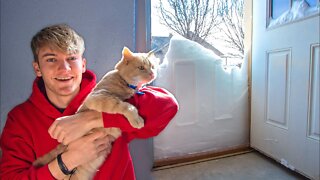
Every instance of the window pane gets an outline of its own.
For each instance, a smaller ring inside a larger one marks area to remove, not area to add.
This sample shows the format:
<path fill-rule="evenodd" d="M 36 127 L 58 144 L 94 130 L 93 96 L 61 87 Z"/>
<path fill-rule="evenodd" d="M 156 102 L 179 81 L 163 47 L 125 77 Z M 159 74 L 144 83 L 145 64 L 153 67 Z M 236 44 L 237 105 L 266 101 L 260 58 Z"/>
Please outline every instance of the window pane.
<path fill-rule="evenodd" d="M 278 17 L 284 12 L 290 9 L 290 0 L 272 0 L 272 4 L 270 5 L 272 5 L 271 10 L 272 8 L 271 16 L 274 20 L 275 19 Z"/>
<path fill-rule="evenodd" d="M 309 5 L 311 7 L 315 7 L 317 4 L 318 0 L 306 0 L 306 1 Z"/>

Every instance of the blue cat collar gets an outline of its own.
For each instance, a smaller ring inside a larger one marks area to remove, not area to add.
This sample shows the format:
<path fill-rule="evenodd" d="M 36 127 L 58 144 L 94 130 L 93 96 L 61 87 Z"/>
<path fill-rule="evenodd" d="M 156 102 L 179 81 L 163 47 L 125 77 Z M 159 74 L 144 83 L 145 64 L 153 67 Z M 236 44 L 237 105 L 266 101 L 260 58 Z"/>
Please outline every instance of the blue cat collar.
<path fill-rule="evenodd" d="M 129 84 L 128 83 L 128 87 L 135 90 L 136 92 L 135 93 L 139 95 L 144 95 L 145 93 L 141 91 L 137 90 L 137 86 Z"/>
<path fill-rule="evenodd" d="M 137 86 L 129 84 L 128 83 L 128 87 L 135 90 L 137 89 Z"/>
<path fill-rule="evenodd" d="M 137 91 L 136 94 L 140 95 L 144 95 L 145 93 L 141 91 Z"/>

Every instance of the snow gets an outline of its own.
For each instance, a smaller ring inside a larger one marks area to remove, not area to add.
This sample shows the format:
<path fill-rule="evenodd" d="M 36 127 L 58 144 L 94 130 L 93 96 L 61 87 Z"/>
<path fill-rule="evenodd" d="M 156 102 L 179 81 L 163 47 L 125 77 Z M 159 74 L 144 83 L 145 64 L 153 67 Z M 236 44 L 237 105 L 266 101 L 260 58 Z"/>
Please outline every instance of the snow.
<path fill-rule="evenodd" d="M 203 152 L 213 151 L 245 145 L 249 144 L 248 84 L 247 65 L 247 61 L 243 64 L 241 69 L 235 67 L 227 71 L 223 67 L 221 59 L 211 51 L 203 47 L 197 43 L 186 39 L 180 36 L 173 36 L 170 42 L 168 51 L 163 62 L 160 67 L 158 77 L 154 85 L 164 87 L 174 94 L 179 103 L 180 109 L 175 117 L 161 134 L 154 138 L 154 155 L 156 160 L 173 157 L 181 156 Z"/>
<path fill-rule="evenodd" d="M 298 1 L 294 1 L 292 5 L 292 8 L 286 11 L 280 16 L 276 19 L 272 19 L 268 27 L 274 27 L 274 26 L 286 24 L 303 18 L 306 17 L 310 16 L 314 14 L 319 13 L 319 6 L 309 7 L 308 3 L 304 0 L 296 0 Z"/>

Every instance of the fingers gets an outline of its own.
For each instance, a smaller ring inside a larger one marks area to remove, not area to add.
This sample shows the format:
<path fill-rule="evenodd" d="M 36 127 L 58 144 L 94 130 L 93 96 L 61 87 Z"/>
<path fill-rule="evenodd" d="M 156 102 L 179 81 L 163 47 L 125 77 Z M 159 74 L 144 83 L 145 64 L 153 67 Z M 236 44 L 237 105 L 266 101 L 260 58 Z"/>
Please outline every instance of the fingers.
<path fill-rule="evenodd" d="M 58 121 L 55 121 L 50 127 L 48 131 L 50 135 L 53 139 L 57 139 L 57 141 L 66 145 L 67 143 L 68 142 L 64 142 L 65 136 L 66 134 L 64 130 L 58 125 Z"/>
<path fill-rule="evenodd" d="M 98 137 L 98 138 L 94 140 L 94 142 L 96 145 L 96 147 L 102 146 L 102 148 L 105 148 L 111 146 L 111 145 L 113 142 L 115 138 L 113 136 L 102 133 L 100 133 L 104 136 Z"/>
<path fill-rule="evenodd" d="M 64 145 L 68 145 L 67 144 L 64 140 L 65 138 L 65 133 L 66 132 L 62 131 L 57 135 L 57 138 L 56 138 L 58 142 L 63 143 Z"/>
<path fill-rule="evenodd" d="M 74 115 L 67 116 L 61 117 L 56 119 L 49 128 L 48 131 L 49 135 L 54 139 L 57 139 L 57 141 L 63 143 L 63 144 L 67 144 L 85 135 L 89 131 L 94 128 L 103 127 L 102 115 L 103 114 L 95 111 L 84 111 L 86 112 L 77 113 Z"/>
<path fill-rule="evenodd" d="M 57 118 L 49 128 L 48 131 L 49 135 L 54 139 L 57 139 L 57 141 L 66 145 L 69 143 L 70 143 L 70 135 L 68 135 L 66 130 L 70 129 L 69 126 L 66 126 L 66 122 L 69 122 L 75 118 L 75 114 L 74 116 L 66 116 L 58 118 Z M 71 124 L 70 122 L 69 125 Z"/>
<path fill-rule="evenodd" d="M 92 130 L 94 131 L 90 131 L 92 132 L 85 137 L 88 138 L 89 142 L 90 141 L 98 140 L 98 139 L 103 137 L 107 135 L 104 131 Z"/>
<path fill-rule="evenodd" d="M 49 127 L 48 132 L 52 138 L 55 138 L 54 134 L 57 122 L 58 121 L 54 121 L 54 123 Z"/>
<path fill-rule="evenodd" d="M 61 120 L 65 119 L 65 118 L 69 116 L 64 116 L 66 117 L 57 118 L 49 128 L 48 131 L 51 137 L 55 139 L 59 139 L 59 136 L 62 130 L 61 125 L 60 127 Z"/>
<path fill-rule="evenodd" d="M 104 155 L 102 156 L 107 156 L 111 151 L 112 147 L 112 144 L 114 140 L 114 137 L 110 135 L 108 135 L 104 137 L 97 140 L 96 139 L 97 146 L 98 144 L 97 150 L 98 154 L 97 155 L 99 156 Z"/>
<path fill-rule="evenodd" d="M 102 153 L 100 152 L 107 152 L 111 150 L 111 143 L 103 143 L 101 144 L 96 148 L 98 156 Z"/>
<path fill-rule="evenodd" d="M 101 130 L 93 130 L 95 131 L 91 131 L 91 133 L 84 136 L 76 140 L 71 142 L 68 146 L 68 150 L 65 152 L 70 152 L 68 153 L 72 155 L 76 165 L 83 164 L 88 162 L 100 156 L 106 157 L 111 151 L 112 149 L 112 144 L 115 139 L 113 136 L 107 134 L 105 131 Z"/>
<path fill-rule="evenodd" d="M 111 149 L 112 149 L 110 145 L 110 148 L 107 148 L 102 151 L 99 152 L 97 156 L 97 157 L 102 156 L 106 157 L 111 153 Z"/>

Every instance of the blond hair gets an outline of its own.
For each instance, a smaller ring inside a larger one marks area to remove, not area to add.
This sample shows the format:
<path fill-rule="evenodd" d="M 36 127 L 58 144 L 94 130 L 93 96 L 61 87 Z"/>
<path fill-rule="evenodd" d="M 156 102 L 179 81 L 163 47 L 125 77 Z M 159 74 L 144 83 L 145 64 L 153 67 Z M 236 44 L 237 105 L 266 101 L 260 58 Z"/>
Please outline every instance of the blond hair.
<path fill-rule="evenodd" d="M 74 30 L 69 26 L 65 24 L 56 24 L 58 25 L 54 25 L 46 27 L 41 30 L 35 35 L 33 37 L 31 43 L 31 47 L 33 54 L 35 63 L 36 62 L 38 62 L 38 57 L 39 49 L 44 46 L 48 46 L 53 49 L 61 51 L 68 54 L 79 53 L 83 55 L 85 48 L 84 41 L 82 37 Z"/>

